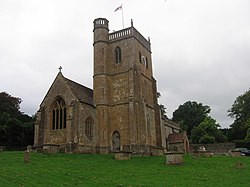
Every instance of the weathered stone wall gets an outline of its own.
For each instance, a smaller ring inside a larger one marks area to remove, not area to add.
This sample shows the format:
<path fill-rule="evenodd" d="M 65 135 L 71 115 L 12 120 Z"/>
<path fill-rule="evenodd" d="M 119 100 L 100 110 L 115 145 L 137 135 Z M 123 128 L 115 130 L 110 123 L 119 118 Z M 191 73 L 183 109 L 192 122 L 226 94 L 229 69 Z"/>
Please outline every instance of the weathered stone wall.
<path fill-rule="evenodd" d="M 98 19 L 94 21 L 94 98 L 97 109 L 97 116 L 100 129 L 100 147 L 111 147 L 112 151 L 112 135 L 116 130 L 120 135 L 121 150 L 126 149 L 126 145 L 145 145 L 156 146 L 157 144 L 156 135 L 160 130 L 159 126 L 156 133 L 156 116 L 157 112 L 155 112 L 157 104 L 156 93 L 157 91 L 155 81 L 152 77 L 153 77 L 150 43 L 141 36 L 135 28 L 126 29 L 109 34 L 108 29 L 108 22 L 104 19 Z M 118 46 L 121 50 L 121 62 L 116 64 L 116 55 L 115 51 Z M 133 146 L 137 148 L 137 152 L 142 151 L 148 153 L 150 152 L 149 147 L 148 150 L 138 148 L 142 146 Z M 143 64 L 141 60 L 140 56 L 144 56 L 147 62 Z M 134 152 L 136 150 L 132 148 Z"/>
<path fill-rule="evenodd" d="M 77 99 L 75 97 L 69 89 L 65 84 L 63 76 L 59 73 L 55 81 L 50 88 L 48 93 L 44 99 L 44 100 L 41 107 L 43 108 L 43 124 L 39 124 L 42 125 L 38 128 L 44 131 L 43 144 L 61 144 L 66 143 L 67 138 L 68 124 L 66 129 L 62 129 L 54 130 L 52 132 L 51 121 L 51 108 L 50 108 L 55 99 L 59 96 L 65 101 L 67 107 L 69 107 L 70 106 L 72 101 Z M 69 114 L 68 111 L 67 114 Z"/>
<path fill-rule="evenodd" d="M 130 130 L 129 126 L 128 109 L 128 104 L 120 104 L 122 105 L 117 105 L 110 107 L 109 108 L 109 121 L 108 125 L 109 129 L 109 135 L 108 133 L 110 144 L 109 144 L 112 148 L 112 136 L 115 131 L 119 132 L 120 134 L 120 140 L 121 148 L 122 150 L 122 145 L 130 144 Z"/>
<path fill-rule="evenodd" d="M 199 147 L 204 146 L 206 150 L 207 151 L 217 154 L 229 153 L 228 152 L 229 150 L 233 150 L 235 147 L 236 149 L 236 147 L 235 143 L 220 143 L 216 144 L 190 144 L 190 151 L 193 152 L 199 148 Z"/>
<path fill-rule="evenodd" d="M 80 103 L 79 110 L 79 115 L 77 125 L 74 129 L 75 129 L 74 139 L 74 143 L 75 143 L 87 146 L 97 146 L 99 142 L 99 135 L 98 130 L 99 132 L 98 124 L 96 118 L 95 108 L 92 107 L 94 106 L 90 106 L 83 103 Z M 92 128 L 93 136 L 89 137 L 86 134 L 85 129 L 86 131 L 85 124 L 86 126 L 86 121 L 89 117 L 90 118 L 93 120 Z"/>

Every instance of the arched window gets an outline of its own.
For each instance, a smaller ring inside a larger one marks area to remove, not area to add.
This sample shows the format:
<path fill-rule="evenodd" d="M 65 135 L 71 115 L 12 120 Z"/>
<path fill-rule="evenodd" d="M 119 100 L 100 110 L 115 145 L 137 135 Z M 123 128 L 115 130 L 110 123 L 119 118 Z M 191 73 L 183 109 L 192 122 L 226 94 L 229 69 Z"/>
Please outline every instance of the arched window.
<path fill-rule="evenodd" d="M 120 47 L 117 46 L 115 49 L 115 56 L 116 64 L 121 63 L 121 51 Z"/>
<path fill-rule="evenodd" d="M 65 102 L 64 101 L 61 97 L 59 97 L 52 103 L 51 108 L 51 126 L 52 130 L 65 129 L 66 127 L 66 115 L 67 111 Z"/>
<path fill-rule="evenodd" d="M 85 134 L 90 140 L 93 136 L 93 121 L 92 117 L 88 117 L 85 122 Z"/>

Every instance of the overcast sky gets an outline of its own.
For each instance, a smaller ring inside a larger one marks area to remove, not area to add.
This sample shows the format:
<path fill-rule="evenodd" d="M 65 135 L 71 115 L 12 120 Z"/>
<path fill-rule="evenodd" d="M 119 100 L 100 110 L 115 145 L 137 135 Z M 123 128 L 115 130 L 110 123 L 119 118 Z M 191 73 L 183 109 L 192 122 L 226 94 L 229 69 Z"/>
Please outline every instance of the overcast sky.
<path fill-rule="evenodd" d="M 59 65 L 63 67 L 62 71 L 65 76 L 92 89 L 93 61 L 93 19 L 100 17 L 108 18 L 110 31 L 122 29 L 122 11 L 113 11 L 123 3 L 123 10 L 125 27 L 130 27 L 130 19 L 133 19 L 135 28 L 146 38 L 150 37 L 152 53 L 154 76 L 157 80 L 158 90 L 162 96 L 159 101 L 167 107 L 167 115 L 171 118 L 174 110 L 187 101 L 193 101 L 200 102 L 211 107 L 211 116 L 223 127 L 228 127 L 232 122 L 227 111 L 232 105 L 235 99 L 250 88 L 250 0 L 93 0 L 89 1 L 77 0 L 0 0 L 0 91 L 5 91 L 11 95 L 22 98 L 21 111 L 32 116 L 38 110 L 41 102 L 57 74 Z"/>

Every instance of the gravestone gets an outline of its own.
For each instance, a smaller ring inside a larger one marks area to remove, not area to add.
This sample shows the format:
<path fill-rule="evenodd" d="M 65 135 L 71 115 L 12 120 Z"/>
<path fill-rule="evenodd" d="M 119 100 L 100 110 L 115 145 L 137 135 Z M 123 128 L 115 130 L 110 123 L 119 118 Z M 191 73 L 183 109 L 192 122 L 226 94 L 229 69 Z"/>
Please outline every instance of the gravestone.
<path fill-rule="evenodd" d="M 178 165 L 183 164 L 183 153 L 177 152 L 167 152 L 166 155 L 166 165 Z"/>
<path fill-rule="evenodd" d="M 3 152 L 4 151 L 4 147 L 2 146 L 0 146 L 0 152 Z"/>
<path fill-rule="evenodd" d="M 25 150 L 24 153 L 24 161 L 25 163 L 29 163 L 31 161 L 30 158 L 30 151 L 29 150 Z"/>
<path fill-rule="evenodd" d="M 114 152 L 114 156 L 115 160 L 127 160 L 131 159 L 131 153 L 129 152 L 124 152 L 120 151 L 122 152 Z"/>

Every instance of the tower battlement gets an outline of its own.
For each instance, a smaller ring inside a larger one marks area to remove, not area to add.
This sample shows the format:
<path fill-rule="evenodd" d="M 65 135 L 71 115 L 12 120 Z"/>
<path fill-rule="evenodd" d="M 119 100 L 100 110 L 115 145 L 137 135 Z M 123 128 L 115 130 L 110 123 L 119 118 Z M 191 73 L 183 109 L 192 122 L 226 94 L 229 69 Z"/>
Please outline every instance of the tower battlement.
<path fill-rule="evenodd" d="M 109 30 L 109 24 L 108 26 L 109 22 L 106 18 L 98 18 L 94 20 L 94 30 L 97 28 L 107 28 L 105 29 Z"/>
<path fill-rule="evenodd" d="M 150 40 L 145 39 L 133 26 L 133 22 L 131 20 L 131 27 L 126 28 L 121 30 L 110 33 L 108 33 L 108 42 L 111 43 L 121 40 L 126 39 L 130 37 L 133 37 L 139 41 L 147 50 L 151 52 L 151 47 Z M 98 18 L 94 20 L 94 32 L 95 30 L 96 29 L 103 28 L 108 30 L 109 32 L 109 21 L 105 18 Z"/>
<path fill-rule="evenodd" d="M 131 27 L 120 30 L 109 34 L 109 42 L 114 42 L 118 40 L 127 39 L 125 38 L 133 37 L 139 41 L 147 50 L 151 51 L 151 46 L 150 41 L 145 39 L 132 25 Z"/>

